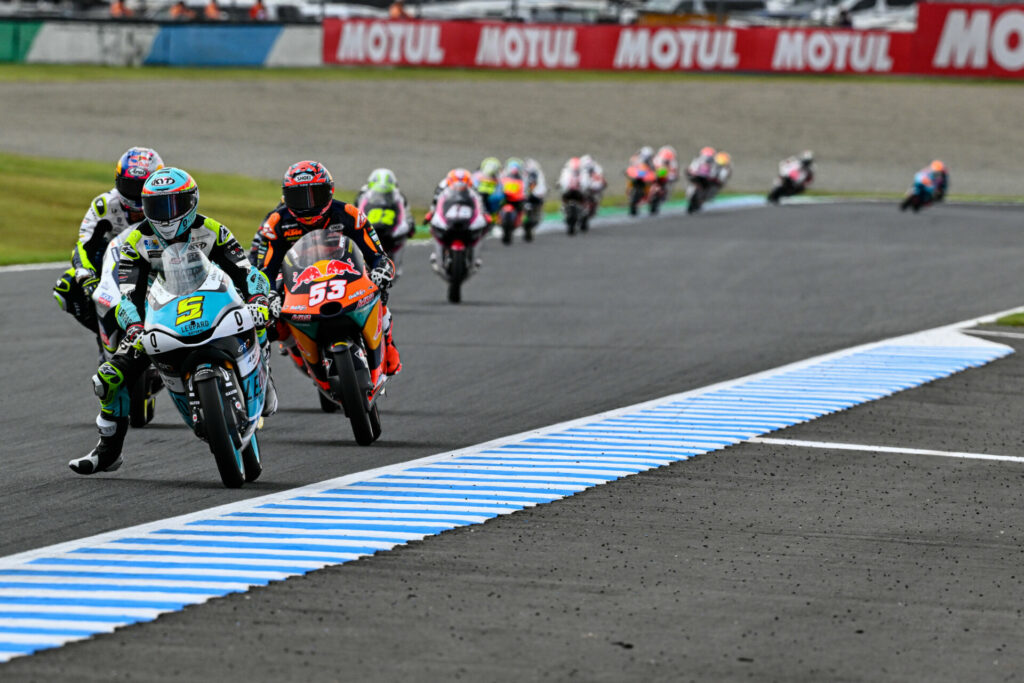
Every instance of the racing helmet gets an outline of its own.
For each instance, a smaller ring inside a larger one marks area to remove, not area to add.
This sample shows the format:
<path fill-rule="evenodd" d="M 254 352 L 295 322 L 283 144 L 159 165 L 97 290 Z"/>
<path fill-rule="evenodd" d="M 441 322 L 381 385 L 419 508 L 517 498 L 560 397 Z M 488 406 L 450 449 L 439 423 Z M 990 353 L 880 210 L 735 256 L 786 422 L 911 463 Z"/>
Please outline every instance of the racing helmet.
<path fill-rule="evenodd" d="M 500 160 L 495 157 L 488 157 L 483 160 L 480 165 L 480 170 L 484 176 L 495 178 L 500 174 L 502 166 Z"/>
<path fill-rule="evenodd" d="M 122 203 L 125 209 L 135 212 L 142 212 L 142 189 L 147 179 L 155 172 L 164 166 L 162 159 L 153 149 L 142 147 L 132 147 L 122 154 L 115 167 L 115 187 L 122 198 Z"/>
<path fill-rule="evenodd" d="M 382 168 L 378 168 L 373 171 L 368 178 L 367 185 L 369 191 L 381 197 L 393 197 L 394 193 L 397 188 L 397 180 L 394 173 L 390 169 Z"/>
<path fill-rule="evenodd" d="M 168 167 L 155 172 L 146 180 L 141 191 L 142 209 L 153 230 L 158 242 L 164 247 L 180 242 L 188 243 L 190 239 L 190 230 L 196 218 L 199 195 L 197 184 L 188 173 L 178 168 Z"/>
<path fill-rule="evenodd" d="M 294 164 L 287 169 L 282 181 L 282 200 L 289 212 L 300 223 L 306 225 L 316 225 L 328 211 L 332 203 L 335 185 L 331 174 L 320 162 L 305 160 Z"/>
<path fill-rule="evenodd" d="M 676 151 L 671 145 L 664 145 L 657 151 L 657 157 L 664 162 L 668 162 L 676 159 L 677 155 Z"/>
<path fill-rule="evenodd" d="M 577 172 L 581 170 L 582 166 L 582 160 L 578 157 L 571 157 L 567 163 L 568 168 L 573 172 Z"/>
<path fill-rule="evenodd" d="M 645 145 L 638 150 L 638 156 L 643 162 L 648 163 L 652 163 L 654 155 L 654 151 L 652 147 Z"/>
<path fill-rule="evenodd" d="M 462 183 L 468 187 L 472 185 L 472 176 L 468 170 L 464 168 L 457 168 L 449 171 L 445 179 L 444 183 L 447 187 L 451 187 L 459 183 Z"/>
<path fill-rule="evenodd" d="M 940 160 L 935 160 L 931 162 L 930 167 L 933 172 L 940 173 L 945 173 L 947 169 L 944 163 Z"/>
<path fill-rule="evenodd" d="M 720 166 L 726 166 L 731 164 L 731 156 L 727 152 L 721 151 L 716 154 L 714 158 L 715 162 Z"/>
<path fill-rule="evenodd" d="M 814 159 L 812 150 L 804 150 L 800 156 L 800 160 L 802 164 L 806 167 L 813 163 Z"/>
<path fill-rule="evenodd" d="M 703 157 L 712 158 L 716 155 L 716 150 L 710 146 L 704 146 L 700 151 L 700 156 Z"/>
<path fill-rule="evenodd" d="M 595 162 L 593 158 L 588 153 L 579 157 L 580 164 L 583 170 L 589 173 L 593 170 L 595 166 Z"/>
<path fill-rule="evenodd" d="M 515 169 L 518 169 L 521 178 L 525 169 L 525 165 L 522 159 L 515 157 L 511 157 L 506 160 L 505 167 L 505 172 L 509 173 Z"/>

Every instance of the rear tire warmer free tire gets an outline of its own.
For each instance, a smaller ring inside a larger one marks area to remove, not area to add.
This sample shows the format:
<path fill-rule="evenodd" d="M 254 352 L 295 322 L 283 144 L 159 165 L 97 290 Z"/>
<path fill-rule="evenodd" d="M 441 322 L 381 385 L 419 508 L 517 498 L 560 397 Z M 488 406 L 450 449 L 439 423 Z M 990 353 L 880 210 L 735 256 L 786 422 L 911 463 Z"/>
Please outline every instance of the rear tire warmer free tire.
<path fill-rule="evenodd" d="M 197 382 L 196 390 L 200 404 L 207 439 L 210 449 L 214 456 L 223 484 L 229 488 L 240 488 L 245 480 L 245 468 L 242 454 L 235 445 L 224 404 L 221 378 L 217 375 Z"/>
<path fill-rule="evenodd" d="M 451 267 L 449 276 L 448 291 L 448 301 L 451 303 L 461 303 L 461 288 L 462 284 L 465 279 L 467 270 L 466 255 L 466 251 L 451 251 Z"/>
<path fill-rule="evenodd" d="M 368 446 L 374 442 L 373 430 L 365 404 L 366 400 L 360 387 L 350 352 L 347 351 L 333 354 L 339 382 L 342 401 L 345 412 L 348 416 L 356 442 L 362 446 Z"/>

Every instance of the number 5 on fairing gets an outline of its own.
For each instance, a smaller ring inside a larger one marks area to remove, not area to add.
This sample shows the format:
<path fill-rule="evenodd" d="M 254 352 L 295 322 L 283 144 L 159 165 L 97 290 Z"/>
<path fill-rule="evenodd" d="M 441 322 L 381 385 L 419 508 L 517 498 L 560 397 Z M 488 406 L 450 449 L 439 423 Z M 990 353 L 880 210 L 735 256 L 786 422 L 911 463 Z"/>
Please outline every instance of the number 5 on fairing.
<path fill-rule="evenodd" d="M 177 308 L 178 316 L 175 321 L 175 326 L 201 317 L 203 312 L 203 306 L 204 296 L 194 296 L 179 300 Z"/>

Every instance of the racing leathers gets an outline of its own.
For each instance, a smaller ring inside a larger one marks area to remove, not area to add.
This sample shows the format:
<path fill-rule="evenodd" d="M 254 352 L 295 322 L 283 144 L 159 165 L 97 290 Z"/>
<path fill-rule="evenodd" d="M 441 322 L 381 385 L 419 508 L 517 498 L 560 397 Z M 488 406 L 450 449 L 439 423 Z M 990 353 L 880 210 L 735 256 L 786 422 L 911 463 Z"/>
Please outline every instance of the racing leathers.
<path fill-rule="evenodd" d="M 77 321 L 96 334 L 101 353 L 103 348 L 99 335 L 99 324 L 92 295 L 99 283 L 104 251 L 113 238 L 145 219 L 141 212 L 130 212 L 117 189 L 111 190 L 94 198 L 80 225 L 78 241 L 72 254 L 70 266 L 56 282 L 53 292 L 59 306 L 74 316 Z"/>
<path fill-rule="evenodd" d="M 526 182 L 528 193 L 526 209 L 524 217 L 524 225 L 530 228 L 540 223 L 543 217 L 543 205 L 547 190 L 545 176 L 538 162 L 531 158 L 527 158 L 524 163 L 524 169 L 526 173 Z"/>
<path fill-rule="evenodd" d="M 282 296 L 284 285 L 280 278 L 281 268 L 286 254 L 293 244 L 309 231 L 320 229 L 339 229 L 360 248 L 373 280 L 372 271 L 380 273 L 384 280 L 378 283 L 382 291 L 382 306 L 384 313 L 383 327 L 387 347 L 383 358 L 384 372 L 389 375 L 397 374 L 401 369 L 400 357 L 392 337 L 392 317 L 387 306 L 387 292 L 395 273 L 394 263 L 386 255 L 373 226 L 356 206 L 334 199 L 318 226 L 305 225 L 297 221 L 288 209 L 281 205 L 269 214 L 254 237 L 251 257 L 273 286 L 277 297 Z M 306 373 L 304 362 L 286 325 L 278 324 L 275 328 L 278 340 L 282 342 L 297 367 Z"/>
<path fill-rule="evenodd" d="M 157 273 L 161 271 L 163 249 L 148 221 L 143 221 L 128 234 L 121 250 L 117 276 L 121 299 L 115 309 L 116 322 L 126 333 L 115 355 L 100 365 L 93 379 L 94 389 L 100 401 L 101 411 L 96 421 L 102 439 L 89 455 L 70 461 L 69 466 L 78 474 L 90 474 L 101 471 L 113 471 L 121 465 L 121 451 L 127 430 L 130 401 L 129 390 L 150 364 L 149 358 L 140 350 L 146 297 L 150 284 Z M 215 220 L 197 214 L 190 230 L 190 248 L 199 249 L 228 275 L 250 305 L 262 308 L 261 315 L 266 319 L 266 299 L 270 288 L 265 276 L 249 264 L 242 248 L 229 230 Z M 267 388 L 265 415 L 276 411 L 276 393 L 271 382 Z M 265 331 L 260 330 L 258 334 L 266 362 L 268 354 Z"/>

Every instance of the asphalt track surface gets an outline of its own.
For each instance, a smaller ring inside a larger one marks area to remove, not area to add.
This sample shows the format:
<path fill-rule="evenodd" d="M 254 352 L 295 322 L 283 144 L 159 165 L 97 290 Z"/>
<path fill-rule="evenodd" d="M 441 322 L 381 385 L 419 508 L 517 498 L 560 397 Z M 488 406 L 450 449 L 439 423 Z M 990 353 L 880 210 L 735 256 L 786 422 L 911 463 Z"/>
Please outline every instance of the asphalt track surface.
<path fill-rule="evenodd" d="M 747 444 L 600 487 L 560 502 L 452 532 L 395 551 L 187 609 L 152 622 L 0 665 L 2 680 L 366 680 L 510 679 L 653 680 L 758 678 L 772 680 L 1001 679 L 1018 675 L 1024 663 L 1011 638 L 1021 627 L 1020 465 Z M 258 484 L 236 492 L 221 489 L 210 455 L 160 399 L 156 424 L 129 435 L 125 466 L 115 474 L 80 479 L 64 463 L 92 446 L 94 405 L 87 382 L 95 356 L 83 331 L 53 308 L 48 290 L 55 273 L 0 273 L 7 296 L 0 313 L 7 343 L 0 428 L 4 446 L 0 554 L 8 554 L 418 457 L 759 371 L 829 351 L 1020 305 L 1020 211 L 990 207 L 946 206 L 912 217 L 888 205 L 856 204 L 757 210 L 633 221 L 572 239 L 551 234 L 530 245 L 487 244 L 484 270 L 467 284 L 462 306 L 444 304 L 442 283 L 426 268 L 426 250 L 413 247 L 392 300 L 405 367 L 383 407 L 384 436 L 371 449 L 356 448 L 338 417 L 320 414 L 312 388 L 282 362 L 274 365 L 283 407 L 265 431 L 266 470 Z M 1015 455 L 1023 362 L 1015 355 L 979 370 L 780 433 L 787 437 Z"/>

